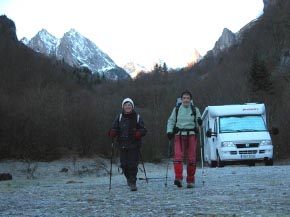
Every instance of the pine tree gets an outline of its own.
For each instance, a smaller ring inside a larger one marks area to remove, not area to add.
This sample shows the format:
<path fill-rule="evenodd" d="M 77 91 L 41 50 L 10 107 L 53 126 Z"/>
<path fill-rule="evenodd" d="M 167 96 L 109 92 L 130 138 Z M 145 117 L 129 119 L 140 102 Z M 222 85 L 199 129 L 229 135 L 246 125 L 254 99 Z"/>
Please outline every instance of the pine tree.
<path fill-rule="evenodd" d="M 168 74 L 168 68 L 165 62 L 163 64 L 163 70 L 164 74 Z"/>
<path fill-rule="evenodd" d="M 157 63 L 154 65 L 154 68 L 153 73 L 157 74 L 161 74 L 163 70 L 161 65 Z"/>
<path fill-rule="evenodd" d="M 252 64 L 250 69 L 249 76 L 248 78 L 251 84 L 252 89 L 255 93 L 260 91 L 270 93 L 273 88 L 273 86 L 271 80 L 271 74 L 267 69 L 265 60 L 259 57 L 257 53 L 258 52 L 255 52 L 252 59 Z"/>

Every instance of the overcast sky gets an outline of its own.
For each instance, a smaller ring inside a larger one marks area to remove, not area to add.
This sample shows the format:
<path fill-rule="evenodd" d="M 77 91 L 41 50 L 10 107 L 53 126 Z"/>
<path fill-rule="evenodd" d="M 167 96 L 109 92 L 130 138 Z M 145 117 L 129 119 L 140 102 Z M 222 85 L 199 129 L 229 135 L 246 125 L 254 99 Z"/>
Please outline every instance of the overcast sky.
<path fill-rule="evenodd" d="M 100 49 L 106 53 L 121 67 L 126 63 L 133 61 L 145 66 L 150 67 L 160 59 L 172 67 L 180 66 L 189 62 L 195 48 L 202 55 L 211 50 L 225 27 L 236 32 L 252 20 L 260 16 L 263 11 L 263 0 L 0 0 L 0 15 L 5 14 L 16 23 L 18 40 L 24 37 L 31 38 L 43 28 L 60 39 L 63 34 L 73 28 L 96 44 Z"/>

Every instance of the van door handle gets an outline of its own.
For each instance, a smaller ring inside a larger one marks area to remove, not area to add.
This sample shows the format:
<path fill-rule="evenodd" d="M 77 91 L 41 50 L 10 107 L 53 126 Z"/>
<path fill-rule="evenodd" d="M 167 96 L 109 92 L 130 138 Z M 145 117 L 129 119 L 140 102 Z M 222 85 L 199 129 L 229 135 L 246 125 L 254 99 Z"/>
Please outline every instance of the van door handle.
<path fill-rule="evenodd" d="M 214 138 L 212 138 L 213 143 L 214 142 Z"/>

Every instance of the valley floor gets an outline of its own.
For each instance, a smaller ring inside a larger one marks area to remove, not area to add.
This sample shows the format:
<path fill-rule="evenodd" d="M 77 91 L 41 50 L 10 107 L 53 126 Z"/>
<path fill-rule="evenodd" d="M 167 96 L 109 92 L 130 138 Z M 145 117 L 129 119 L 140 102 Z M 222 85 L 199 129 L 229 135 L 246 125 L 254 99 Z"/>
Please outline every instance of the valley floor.
<path fill-rule="evenodd" d="M 138 175 L 138 192 L 131 192 L 127 186 L 124 176 L 119 173 L 114 163 L 111 189 L 109 192 L 109 178 L 108 173 L 109 161 L 98 159 L 87 159 L 77 160 L 68 159 L 46 163 L 40 162 L 31 164 L 15 161 L 0 161 L 0 173 L 9 172 L 13 175 L 13 181 L 0 181 L 0 216 L 40 216 L 145 216 L 251 216 L 290 216 L 290 165 L 277 165 L 268 167 L 260 165 L 254 167 L 242 166 L 227 166 L 223 168 L 198 168 L 196 176 L 196 185 L 194 189 L 178 188 L 173 185 L 173 171 L 172 162 L 170 162 L 167 184 L 165 179 L 167 162 L 156 164 L 146 163 L 145 167 L 149 180 L 148 184 L 143 180 L 144 176 L 141 164 Z"/>

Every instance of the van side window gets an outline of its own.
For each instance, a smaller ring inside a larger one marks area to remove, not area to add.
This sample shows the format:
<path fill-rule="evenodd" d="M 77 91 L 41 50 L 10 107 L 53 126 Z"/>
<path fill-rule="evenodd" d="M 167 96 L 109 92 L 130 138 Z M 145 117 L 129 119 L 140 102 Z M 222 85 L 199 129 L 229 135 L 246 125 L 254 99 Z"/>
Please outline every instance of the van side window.
<path fill-rule="evenodd" d="M 214 132 L 218 133 L 217 130 L 217 118 L 215 119 L 214 128 Z"/>

